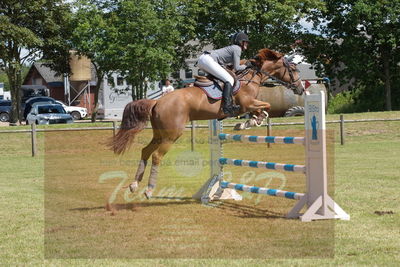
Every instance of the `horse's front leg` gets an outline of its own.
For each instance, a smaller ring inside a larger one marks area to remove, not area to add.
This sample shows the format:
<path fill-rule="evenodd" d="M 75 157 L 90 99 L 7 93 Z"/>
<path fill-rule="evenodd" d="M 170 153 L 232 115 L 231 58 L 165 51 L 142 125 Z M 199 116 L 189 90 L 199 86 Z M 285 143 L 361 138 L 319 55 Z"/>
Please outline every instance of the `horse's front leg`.
<path fill-rule="evenodd" d="M 252 116 L 252 118 L 251 118 L 245 122 L 236 124 L 235 128 L 233 129 L 238 130 L 248 129 L 254 126 L 258 127 L 262 125 L 263 121 L 268 117 L 268 112 L 270 109 L 270 104 L 256 99 L 253 99 L 250 103 L 250 104 L 246 106 L 246 110 L 249 111 Z"/>

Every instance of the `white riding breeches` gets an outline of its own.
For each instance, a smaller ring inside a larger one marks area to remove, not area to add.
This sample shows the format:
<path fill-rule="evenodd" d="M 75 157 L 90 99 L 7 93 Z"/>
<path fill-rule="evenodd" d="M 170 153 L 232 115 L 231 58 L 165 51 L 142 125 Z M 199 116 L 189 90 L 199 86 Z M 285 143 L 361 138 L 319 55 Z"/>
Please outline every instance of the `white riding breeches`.
<path fill-rule="evenodd" d="M 199 58 L 198 63 L 198 67 L 204 71 L 210 74 L 223 81 L 224 82 L 229 82 L 233 87 L 234 83 L 234 78 L 219 64 L 208 54 L 202 54 Z"/>

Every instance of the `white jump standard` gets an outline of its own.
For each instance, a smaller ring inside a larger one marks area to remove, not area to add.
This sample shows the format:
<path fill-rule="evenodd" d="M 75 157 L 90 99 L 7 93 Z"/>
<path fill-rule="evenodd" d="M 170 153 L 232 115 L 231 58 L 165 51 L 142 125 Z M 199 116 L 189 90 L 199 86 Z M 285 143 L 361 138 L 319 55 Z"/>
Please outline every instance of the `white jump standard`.
<path fill-rule="evenodd" d="M 336 218 L 344 220 L 349 220 L 350 216 L 334 202 L 327 192 L 327 170 L 326 147 L 325 108 L 325 96 L 323 92 L 319 94 L 305 95 L 305 137 L 254 136 L 246 135 L 236 135 L 221 133 L 222 124 L 216 120 L 210 121 L 211 178 L 207 182 L 193 197 L 200 200 L 204 203 L 214 200 L 229 199 L 241 200 L 242 198 L 235 190 L 299 200 L 287 215 L 288 218 L 299 218 L 303 221 L 309 221 L 321 219 L 332 219 Z M 232 183 L 223 180 L 223 165 L 243 166 L 257 168 L 262 168 L 287 171 L 304 173 L 306 176 L 306 193 L 299 193 Z M 226 158 L 222 157 L 222 140 L 228 140 L 242 142 L 265 143 L 296 144 L 301 144 L 305 146 L 305 165 L 298 165 L 266 162 Z M 306 206 L 306 211 L 302 214 L 299 212 Z"/>

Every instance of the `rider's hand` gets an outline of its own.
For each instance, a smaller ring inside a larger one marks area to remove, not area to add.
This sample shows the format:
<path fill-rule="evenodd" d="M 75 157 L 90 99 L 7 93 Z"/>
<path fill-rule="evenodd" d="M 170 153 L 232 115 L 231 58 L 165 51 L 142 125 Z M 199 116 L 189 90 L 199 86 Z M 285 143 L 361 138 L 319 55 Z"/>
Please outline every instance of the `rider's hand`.
<path fill-rule="evenodd" d="M 253 62 L 249 60 L 248 61 L 247 60 L 245 64 L 246 68 L 250 68 L 254 67 Z"/>

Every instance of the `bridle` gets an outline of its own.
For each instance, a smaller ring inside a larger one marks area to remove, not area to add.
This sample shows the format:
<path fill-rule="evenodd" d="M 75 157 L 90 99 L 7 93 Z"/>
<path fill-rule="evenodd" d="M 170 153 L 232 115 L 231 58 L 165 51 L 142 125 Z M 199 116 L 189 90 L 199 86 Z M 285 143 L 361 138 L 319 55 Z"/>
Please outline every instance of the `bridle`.
<path fill-rule="evenodd" d="M 297 68 L 295 63 L 291 62 L 286 58 L 284 56 L 283 61 L 283 63 L 285 67 L 285 71 L 283 75 L 283 78 L 286 74 L 286 72 L 288 72 L 290 79 L 290 83 L 287 83 L 283 81 L 280 81 L 280 83 L 290 89 L 295 90 L 297 89 L 297 86 L 294 84 L 296 83 L 300 80 L 300 76 L 299 75 L 297 79 L 294 79 L 293 71 L 294 72 L 299 72 L 299 70 Z M 293 69 L 294 66 L 294 71 Z"/>
<path fill-rule="evenodd" d="M 248 83 L 252 82 L 255 83 L 260 86 L 262 84 L 268 79 L 271 79 L 276 82 L 294 91 L 297 91 L 297 86 L 294 84 L 300 80 L 300 77 L 297 79 L 294 78 L 294 72 L 298 72 L 298 69 L 296 68 L 296 64 L 287 60 L 287 58 L 283 57 L 282 59 L 285 70 L 283 77 L 288 73 L 290 78 L 290 82 L 286 82 L 280 79 L 273 76 L 268 72 L 263 70 L 257 66 L 253 65 L 252 66 L 247 68 L 240 73 L 238 77 L 240 81 L 247 81 Z M 264 76 L 264 78 L 259 83 L 253 80 L 255 76 L 260 74 Z M 249 81 L 249 79 L 244 79 L 245 76 L 252 71 L 253 69 L 253 74 Z M 293 67 L 294 65 L 295 69 L 293 71 Z"/>

